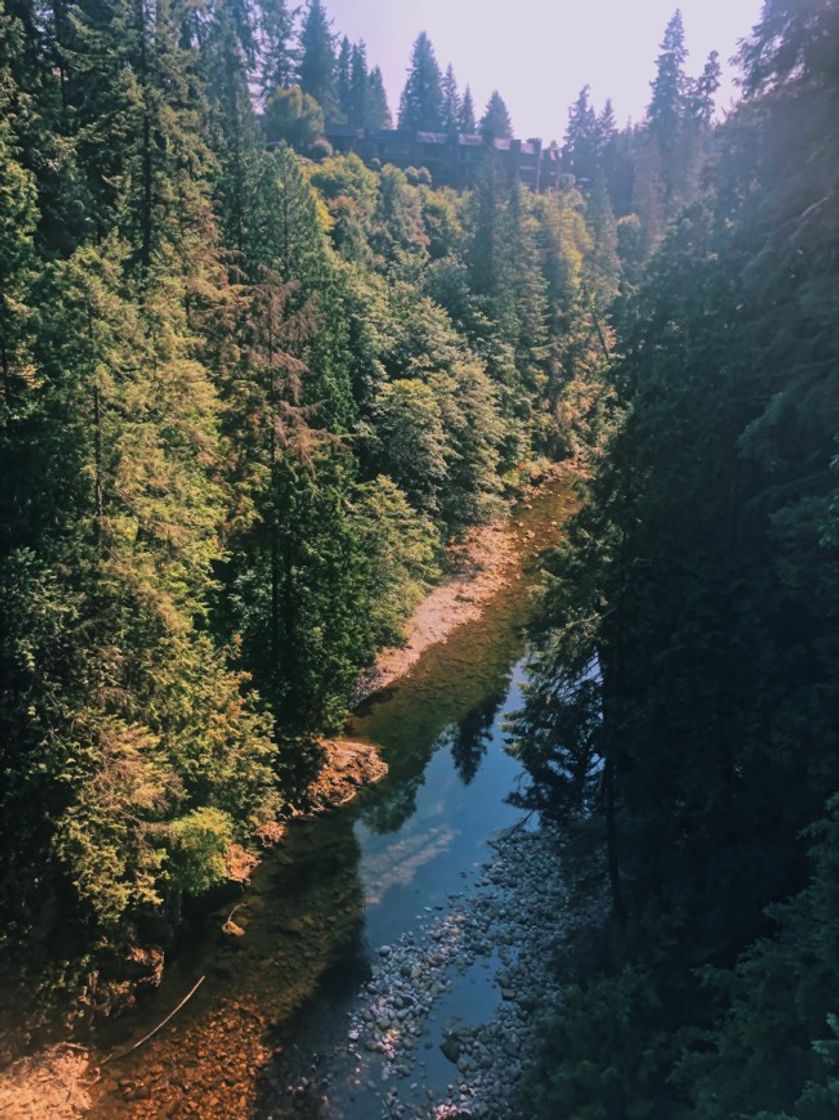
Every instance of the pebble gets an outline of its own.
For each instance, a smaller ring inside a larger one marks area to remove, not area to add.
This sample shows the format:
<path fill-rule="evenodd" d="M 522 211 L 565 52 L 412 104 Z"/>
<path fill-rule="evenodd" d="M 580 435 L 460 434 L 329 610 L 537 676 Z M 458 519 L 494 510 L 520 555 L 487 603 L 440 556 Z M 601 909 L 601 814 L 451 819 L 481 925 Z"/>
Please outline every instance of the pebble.
<path fill-rule="evenodd" d="M 364 1061 L 367 1076 L 398 1079 L 378 1104 L 380 1120 L 454 1120 L 458 1117 L 483 1117 L 487 1120 L 520 1120 L 516 1113 L 516 1084 L 528 1067 L 541 1016 L 555 1011 L 561 1004 L 560 984 L 549 968 L 555 943 L 567 923 L 567 893 L 560 871 L 556 836 L 546 826 L 538 831 L 521 830 L 503 835 L 492 843 L 493 856 L 474 868 L 473 885 L 448 895 L 448 905 L 424 906 L 417 929 L 377 949 L 378 960 L 349 1024 L 345 1054 L 358 1058 L 357 1043 L 371 1056 Z M 453 979 L 478 963 L 489 969 L 491 958 L 499 1004 L 491 1021 L 471 1026 L 449 1018 L 437 1043 L 457 1071 L 457 1079 L 440 1093 L 425 1084 L 422 1054 L 436 1045 L 427 1035 L 428 1019 L 437 1001 L 452 990 Z"/>

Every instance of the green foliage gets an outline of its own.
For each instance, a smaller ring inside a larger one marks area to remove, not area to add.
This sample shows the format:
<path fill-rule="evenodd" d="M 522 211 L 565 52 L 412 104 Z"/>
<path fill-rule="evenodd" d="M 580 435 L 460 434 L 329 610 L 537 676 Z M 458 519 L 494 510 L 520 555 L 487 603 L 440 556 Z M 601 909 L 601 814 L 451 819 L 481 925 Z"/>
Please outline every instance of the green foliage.
<path fill-rule="evenodd" d="M 637 1120 L 646 1117 L 677 1117 L 680 1113 L 667 1100 L 659 1051 L 667 1049 L 667 1040 L 660 1023 L 660 1006 L 649 976 L 627 967 L 617 977 L 594 980 L 582 988 L 572 988 L 567 994 L 562 1014 L 547 1027 L 545 1044 L 539 1063 L 529 1075 L 525 1090 L 530 1115 L 539 1120 L 562 1116 L 574 1120 Z"/>
<path fill-rule="evenodd" d="M 513 136 L 513 127 L 507 106 L 497 90 L 494 90 L 488 102 L 483 116 L 479 124 L 480 133 L 485 141 L 510 138 Z"/>
<path fill-rule="evenodd" d="M 310 0 L 303 19 L 299 42 L 298 80 L 301 90 L 319 102 L 325 116 L 329 119 L 335 110 L 334 70 L 335 64 L 332 35 L 325 8 L 321 0 Z"/>
<path fill-rule="evenodd" d="M 173 821 L 167 829 L 167 839 L 173 865 L 186 892 L 193 895 L 203 893 L 226 879 L 225 853 L 233 840 L 233 825 L 229 815 L 212 808 L 201 808 Z"/>
<path fill-rule="evenodd" d="M 3 8 L 0 23 L 0 735 L 3 746 L 2 815 L 10 843 L 0 887 L 5 965 L 76 982 L 98 957 L 149 940 L 172 942 L 185 895 L 199 895 L 224 881 L 230 844 L 256 849 L 261 831 L 277 814 L 312 736 L 341 729 L 354 683 L 382 645 L 401 641 L 405 620 L 442 569 L 442 545 L 471 524 L 499 514 L 533 451 L 557 450 L 590 420 L 555 408 L 556 353 L 586 351 L 574 320 L 587 284 L 582 203 L 555 221 L 554 201 L 534 198 L 495 171 L 475 196 L 434 189 L 429 170 L 376 169 L 316 145 L 335 112 L 357 127 L 390 127 L 382 71 L 368 66 L 364 43 L 343 43 L 336 63 L 326 7 L 309 0 L 295 41 L 298 12 L 280 0 L 250 8 L 236 0 L 214 0 L 200 10 L 182 1 L 85 0 L 75 7 Z M 446 127 L 475 132 L 474 109 L 449 72 L 445 93 L 428 36 L 420 36 L 401 109 L 407 128 Z M 594 364 L 578 360 L 574 375 L 595 399 L 604 389 Z M 491 127 L 510 132 L 499 101 Z"/>
<path fill-rule="evenodd" d="M 422 131 L 440 131 L 444 126 L 442 77 L 433 46 L 427 34 L 423 30 L 414 42 L 407 80 L 401 96 L 399 111 L 399 128 Z"/>
<path fill-rule="evenodd" d="M 621 412 L 570 532 L 569 547 L 554 557 L 526 710 L 516 721 L 517 749 L 534 777 L 528 800 L 597 842 L 611 913 L 569 964 L 578 982 L 565 1013 L 547 1032 L 543 1062 L 529 1089 L 537 1115 L 624 1116 L 826 1120 L 836 1110 L 836 1010 L 839 1005 L 836 928 L 839 665 L 836 436 L 839 425 L 837 362 L 836 212 L 826 204 L 835 183 L 837 147 L 830 115 L 837 105 L 836 4 L 801 6 L 772 2 L 743 50 L 749 97 L 716 132 L 718 159 L 701 202 L 681 211 L 643 272 L 638 244 L 648 215 L 622 219 L 618 234 L 625 266 L 619 349 L 611 371 Z M 699 87 L 684 77 L 681 21 L 669 27 L 645 138 L 659 165 L 650 180 L 663 216 L 685 196 L 691 164 L 685 153 L 710 118 Z M 717 70 L 712 59 L 699 83 L 710 97 Z"/>
<path fill-rule="evenodd" d="M 297 87 L 278 89 L 272 93 L 266 102 L 265 123 L 268 138 L 274 141 L 284 141 L 297 150 L 305 152 L 324 131 L 324 116 L 320 105 L 315 99 Z"/>
<path fill-rule="evenodd" d="M 358 487 L 354 501 L 354 521 L 362 552 L 368 560 L 370 610 L 376 644 L 397 645 L 402 637 L 402 625 L 440 571 L 438 559 L 441 544 L 439 534 L 431 521 L 412 507 L 406 496 L 389 476 L 382 475 Z"/>

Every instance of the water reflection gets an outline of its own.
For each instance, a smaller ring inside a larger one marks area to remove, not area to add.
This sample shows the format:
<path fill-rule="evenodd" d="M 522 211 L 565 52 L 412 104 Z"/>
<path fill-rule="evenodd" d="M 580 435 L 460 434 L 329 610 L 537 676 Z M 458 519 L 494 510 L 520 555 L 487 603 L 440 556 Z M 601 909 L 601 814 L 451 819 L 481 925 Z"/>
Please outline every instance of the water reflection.
<path fill-rule="evenodd" d="M 493 724 L 509 690 L 509 674 L 505 679 L 503 688 L 488 697 L 469 711 L 459 725 L 452 729 L 450 747 L 455 768 L 463 783 L 467 785 L 472 782 L 492 739 Z"/>

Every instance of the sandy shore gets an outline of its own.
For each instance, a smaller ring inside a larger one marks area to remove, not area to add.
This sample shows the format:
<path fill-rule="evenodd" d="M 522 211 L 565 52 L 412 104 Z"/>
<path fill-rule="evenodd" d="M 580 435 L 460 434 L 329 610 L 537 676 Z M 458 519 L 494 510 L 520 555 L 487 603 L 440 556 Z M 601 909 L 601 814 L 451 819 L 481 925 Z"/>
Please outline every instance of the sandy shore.
<path fill-rule="evenodd" d="M 353 698 L 356 704 L 394 683 L 409 672 L 428 648 L 446 639 L 452 632 L 465 623 L 479 618 L 484 604 L 507 582 L 516 556 L 515 531 L 510 521 L 500 520 L 489 524 L 472 528 L 462 542 L 451 547 L 449 555 L 451 571 L 426 597 L 415 610 L 405 625 L 406 640 L 404 646 L 386 648 L 379 653 L 373 667 L 360 678 Z"/>

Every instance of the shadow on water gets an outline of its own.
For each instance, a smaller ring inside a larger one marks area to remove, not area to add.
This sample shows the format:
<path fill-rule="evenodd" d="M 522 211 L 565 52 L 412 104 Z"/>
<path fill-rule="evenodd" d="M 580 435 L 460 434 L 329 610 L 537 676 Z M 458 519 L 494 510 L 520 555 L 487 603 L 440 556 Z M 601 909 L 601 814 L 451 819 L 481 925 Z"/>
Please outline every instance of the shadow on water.
<path fill-rule="evenodd" d="M 516 520 L 519 555 L 513 579 L 487 605 L 482 617 L 459 628 L 447 641 L 429 649 L 406 678 L 366 704 L 349 720 L 348 734 L 376 742 L 389 766 L 388 776 L 346 808 L 292 827 L 284 844 L 258 868 L 234 915 L 245 936 L 231 937 L 219 933 L 225 914 L 214 914 L 175 958 L 161 987 L 134 1016 L 111 1028 L 106 1048 L 127 1045 L 157 1024 L 201 975 L 207 976 L 197 994 L 168 1026 L 135 1053 L 105 1066 L 93 1115 L 100 1120 L 119 1120 L 123 1117 L 278 1118 L 286 1116 L 374 1117 L 377 1093 L 357 1103 L 333 1099 L 328 1108 L 319 1104 L 323 1060 L 346 1031 L 347 1019 L 369 974 L 378 947 L 416 928 L 418 912 L 440 905 L 463 884 L 463 876 L 487 856 L 489 837 L 521 816 L 506 799 L 520 778 L 518 766 L 504 750 L 504 714 L 521 704 L 522 629 L 530 610 L 528 559 L 557 539 L 558 527 L 573 503 L 566 483 L 551 483 Z M 489 998 L 478 976 L 463 984 L 463 998 L 477 1014 Z M 305 1100 L 293 1101 L 286 1090 L 305 1076 L 312 1080 Z"/>

